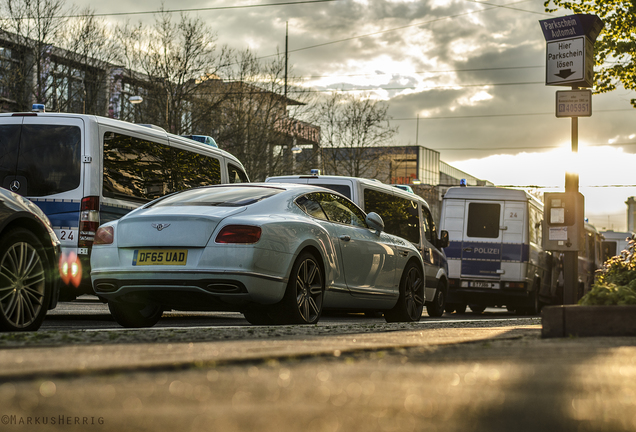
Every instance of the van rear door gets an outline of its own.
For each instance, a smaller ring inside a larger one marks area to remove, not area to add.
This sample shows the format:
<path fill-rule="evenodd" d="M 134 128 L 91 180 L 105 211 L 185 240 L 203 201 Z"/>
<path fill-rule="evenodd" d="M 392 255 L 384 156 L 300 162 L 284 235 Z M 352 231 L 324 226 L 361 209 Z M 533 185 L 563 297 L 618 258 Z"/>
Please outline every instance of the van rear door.
<path fill-rule="evenodd" d="M 501 223 L 504 215 L 504 201 L 467 200 L 465 209 L 464 222 L 464 229 L 461 248 L 461 276 L 469 278 L 473 277 L 486 278 L 499 278 L 501 271 L 501 265 L 503 232 Z"/>
<path fill-rule="evenodd" d="M 29 198 L 46 213 L 63 247 L 76 247 L 79 224 L 80 202 L 83 196 L 82 167 L 81 157 L 82 151 L 83 120 L 75 118 L 61 116 L 15 115 L 11 117 L 3 117 L 0 136 L 5 137 L 7 132 L 17 130 L 18 135 L 10 135 L 16 140 L 5 140 L 6 151 L 0 163 L 0 175 L 2 186 Z M 5 169 L 10 161 L 10 170 Z M 13 125 L 7 124 L 10 120 L 14 121 Z"/>

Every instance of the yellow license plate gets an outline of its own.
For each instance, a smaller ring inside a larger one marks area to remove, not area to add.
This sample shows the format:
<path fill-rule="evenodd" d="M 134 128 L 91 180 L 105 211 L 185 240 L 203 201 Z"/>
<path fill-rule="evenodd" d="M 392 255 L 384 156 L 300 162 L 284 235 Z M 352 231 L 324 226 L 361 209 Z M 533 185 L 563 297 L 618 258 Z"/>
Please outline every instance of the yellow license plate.
<path fill-rule="evenodd" d="M 141 249 L 139 250 L 134 250 L 132 264 L 133 266 L 154 265 L 186 265 L 188 251 L 183 249 L 164 249 L 160 250 L 152 249 Z"/>

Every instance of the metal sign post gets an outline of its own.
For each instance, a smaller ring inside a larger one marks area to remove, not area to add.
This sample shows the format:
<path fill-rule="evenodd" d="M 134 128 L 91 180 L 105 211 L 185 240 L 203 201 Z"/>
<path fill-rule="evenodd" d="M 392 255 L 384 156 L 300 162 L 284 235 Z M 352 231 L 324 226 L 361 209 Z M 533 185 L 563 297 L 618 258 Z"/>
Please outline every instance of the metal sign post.
<path fill-rule="evenodd" d="M 546 41 L 546 85 L 571 86 L 571 92 L 557 92 L 556 103 L 556 117 L 571 117 L 571 150 L 574 157 L 578 152 L 578 116 L 591 116 L 591 92 L 587 90 L 578 90 L 579 87 L 592 87 L 594 76 L 594 57 L 593 48 L 595 40 L 603 28 L 603 23 L 597 15 L 578 14 L 539 21 Z M 578 251 L 581 246 L 578 241 L 571 243 L 562 242 L 566 249 L 555 249 L 563 252 L 564 287 L 563 304 L 575 304 L 583 293 L 579 293 L 578 272 Z M 565 172 L 565 202 L 568 206 L 562 210 L 573 215 L 575 222 L 569 227 L 563 227 L 567 237 L 580 238 L 583 231 L 584 210 L 581 205 L 575 205 L 579 200 L 579 172 Z M 549 220 L 546 226 L 550 227 Z"/>

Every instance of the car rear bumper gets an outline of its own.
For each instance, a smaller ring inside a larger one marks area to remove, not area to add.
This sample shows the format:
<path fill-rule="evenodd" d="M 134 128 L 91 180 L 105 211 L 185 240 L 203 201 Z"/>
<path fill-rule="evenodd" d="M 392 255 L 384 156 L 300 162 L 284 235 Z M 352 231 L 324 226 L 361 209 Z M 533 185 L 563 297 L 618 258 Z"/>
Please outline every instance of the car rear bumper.
<path fill-rule="evenodd" d="M 164 271 L 148 273 L 129 272 L 121 271 L 117 272 L 95 271 L 91 274 L 95 294 L 107 300 L 114 300 L 160 304 L 166 308 L 189 310 L 242 310 L 247 304 L 254 303 L 267 305 L 276 303 L 282 299 L 287 285 L 287 279 L 249 272 L 207 271 L 193 271 L 176 272 Z"/>
<path fill-rule="evenodd" d="M 485 282 L 483 281 L 460 279 L 450 279 L 447 299 L 447 303 L 476 304 L 494 306 L 507 305 L 523 305 L 527 303 L 532 293 L 529 289 L 530 284 L 523 282 L 515 282 L 511 284 L 515 287 L 510 287 L 511 282 L 495 281 L 496 288 L 488 288 L 464 286 L 468 282 Z"/>

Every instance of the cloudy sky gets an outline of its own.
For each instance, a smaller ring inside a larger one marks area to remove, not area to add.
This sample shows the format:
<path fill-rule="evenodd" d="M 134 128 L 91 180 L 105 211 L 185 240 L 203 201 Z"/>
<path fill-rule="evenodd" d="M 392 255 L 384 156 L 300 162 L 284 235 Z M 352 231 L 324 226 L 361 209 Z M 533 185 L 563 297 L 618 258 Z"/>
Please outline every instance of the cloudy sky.
<path fill-rule="evenodd" d="M 282 6 L 285 0 L 164 0 L 166 10 L 254 5 L 263 7 L 190 11 L 204 20 L 218 34 L 218 42 L 239 49 L 251 48 L 263 57 L 284 51 L 286 21 L 289 26 L 289 60 L 295 74 L 316 90 L 341 89 L 348 91 L 366 91 L 388 102 L 393 124 L 399 127 L 398 144 L 420 144 L 439 151 L 443 160 L 478 177 L 503 185 L 536 185 L 562 187 L 564 182 L 564 164 L 568 157 L 571 132 L 570 119 L 555 117 L 555 91 L 569 88 L 545 85 L 545 42 L 538 20 L 569 14 L 545 14 L 542 0 L 498 0 L 494 2 L 463 0 L 340 0 Z M 620 89 L 612 93 L 593 97 L 593 116 L 579 119 L 581 191 L 586 197 L 586 214 L 599 229 L 626 230 L 626 198 L 636 195 L 636 187 L 606 187 L 636 184 L 636 112 L 628 102 L 636 93 Z M 96 2 L 92 0 L 73 1 L 78 6 L 90 5 L 97 14 L 157 10 L 161 3 L 149 0 Z M 106 17 L 110 20 L 149 20 L 149 15 Z"/>

